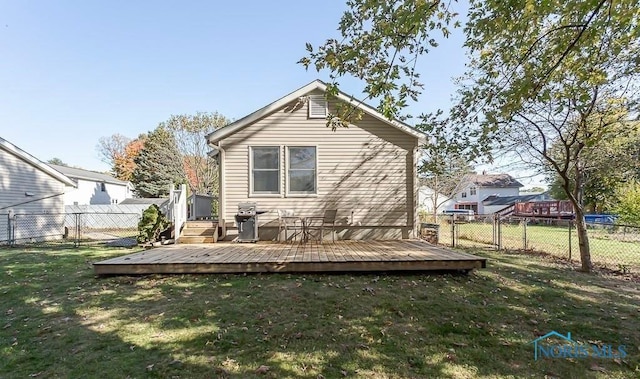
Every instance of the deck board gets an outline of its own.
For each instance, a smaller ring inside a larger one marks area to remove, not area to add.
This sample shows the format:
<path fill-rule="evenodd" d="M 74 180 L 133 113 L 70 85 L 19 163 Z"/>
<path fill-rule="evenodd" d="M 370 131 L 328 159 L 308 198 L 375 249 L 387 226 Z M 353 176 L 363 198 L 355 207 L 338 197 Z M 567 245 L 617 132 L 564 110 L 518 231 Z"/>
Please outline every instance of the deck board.
<path fill-rule="evenodd" d="M 343 241 L 319 243 L 313 241 L 303 244 L 262 242 L 255 244 L 229 243 L 221 242 L 213 244 L 181 244 L 164 246 L 99 262 L 94 263 L 94 272 L 99 275 L 131 274 L 214 273 L 271 272 L 321 272 L 441 270 L 467 270 L 486 267 L 486 259 L 462 252 L 434 245 L 418 240 L 388 240 L 386 241 Z"/>

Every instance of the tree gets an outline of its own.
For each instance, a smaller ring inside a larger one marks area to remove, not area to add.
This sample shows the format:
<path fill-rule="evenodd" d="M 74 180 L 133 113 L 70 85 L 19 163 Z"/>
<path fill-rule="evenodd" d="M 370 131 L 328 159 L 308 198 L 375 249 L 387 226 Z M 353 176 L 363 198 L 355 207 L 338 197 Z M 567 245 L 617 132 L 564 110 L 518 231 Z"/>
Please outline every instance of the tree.
<path fill-rule="evenodd" d="M 185 176 L 181 159 L 175 159 L 180 157 L 173 135 L 164 127 L 160 126 L 153 131 L 149 133 L 143 147 L 138 155 L 134 160 L 135 166 L 131 180 L 134 185 L 137 195 L 141 197 L 160 197 L 168 195 L 170 184 L 180 184 L 185 182 Z"/>
<path fill-rule="evenodd" d="M 161 127 L 169 131 L 173 134 L 177 147 L 181 154 L 185 172 L 187 176 L 187 181 L 193 193 L 206 194 L 218 194 L 218 173 L 216 161 L 208 156 L 209 148 L 207 144 L 205 136 L 220 127 L 225 126 L 230 121 L 218 113 L 205 113 L 199 112 L 194 115 L 172 115 L 167 121 L 160 123 Z"/>
<path fill-rule="evenodd" d="M 123 135 L 117 133 L 107 137 L 100 137 L 97 144 L 96 149 L 98 153 L 100 158 L 103 162 L 108 164 L 114 168 L 116 159 L 124 155 L 124 151 L 126 146 L 130 143 L 131 139 Z"/>
<path fill-rule="evenodd" d="M 625 98 L 640 70 L 640 22 L 640 7 L 632 0 L 601 0 L 593 1 L 573 0 L 537 3 L 518 0 L 472 0 L 465 29 L 467 46 L 471 58 L 466 76 L 460 81 L 459 104 L 452 110 L 453 128 L 451 143 L 459 143 L 469 146 L 471 155 L 490 157 L 492 148 L 521 142 L 521 148 L 530 148 L 538 163 L 545 162 L 563 176 L 563 188 L 577 209 L 577 223 L 582 269 L 588 272 L 591 268 L 589 244 L 582 208 L 585 146 L 591 148 L 605 137 L 610 129 L 610 121 L 599 122 L 594 115 L 600 113 L 611 117 L 616 110 L 606 109 L 606 99 L 623 99 L 625 107 L 634 112 L 632 97 Z M 415 63 L 420 56 L 436 45 L 432 33 L 439 29 L 446 38 L 451 25 L 456 26 L 456 15 L 447 2 L 351 0 L 340 22 L 341 41 L 330 39 L 317 50 L 307 43 L 308 56 L 299 61 L 306 67 L 314 66 L 318 69 L 329 69 L 336 86 L 338 77 L 349 74 L 362 79 L 367 83 L 364 91 L 371 97 L 380 99 L 379 108 L 389 118 L 398 116 L 408 99 L 416 99 L 421 89 Z M 557 162 L 545 153 L 556 135 L 570 138 L 564 146 L 568 160 Z M 535 132 L 542 126 L 538 134 L 521 133 L 525 124 Z M 539 113 L 552 117 L 550 124 L 541 118 L 531 119 Z M 575 188 L 571 191 L 569 171 L 575 173 Z"/>
<path fill-rule="evenodd" d="M 450 138 L 447 134 L 451 129 L 447 123 L 449 121 L 440 119 L 441 113 L 422 115 L 421 119 L 426 121 L 415 127 L 421 130 L 430 131 L 430 142 L 421 148 L 422 159 L 418 167 L 420 184 L 430 188 L 433 193 L 430 198 L 433 215 L 437 221 L 437 208 L 454 197 L 468 182 L 466 179 L 473 170 L 465 153 L 458 144 L 447 144 L 446 141 Z"/>
<path fill-rule="evenodd" d="M 53 158 L 48 160 L 47 163 L 57 165 L 64 166 L 68 166 L 68 164 L 67 164 L 60 159 L 60 158 L 55 157 Z"/>
<path fill-rule="evenodd" d="M 588 148 L 585 152 L 585 160 L 584 199 L 585 209 L 599 213 L 612 211 L 617 202 L 618 190 L 621 186 L 625 186 L 629 181 L 640 180 L 640 126 L 637 122 L 619 124 L 612 133 L 595 148 Z M 568 198 L 562 187 L 562 179 L 551 169 L 547 174 L 551 194 L 556 198 L 564 200 Z M 552 150 L 559 148 L 552 146 Z M 573 188 L 573 181 L 570 186 Z M 557 144 L 562 142 L 553 142 Z"/>
<path fill-rule="evenodd" d="M 620 187 L 617 192 L 618 199 L 618 203 L 615 208 L 615 211 L 620 217 L 619 221 L 626 224 L 640 225 L 640 182 L 636 181 L 629 183 L 625 186 Z"/>
<path fill-rule="evenodd" d="M 144 146 L 145 141 L 147 137 L 146 134 L 141 134 L 135 139 L 126 144 L 122 153 L 118 154 L 113 161 L 112 171 L 118 179 L 125 181 L 131 181 L 133 177 L 133 173 L 136 167 L 135 160 Z"/>

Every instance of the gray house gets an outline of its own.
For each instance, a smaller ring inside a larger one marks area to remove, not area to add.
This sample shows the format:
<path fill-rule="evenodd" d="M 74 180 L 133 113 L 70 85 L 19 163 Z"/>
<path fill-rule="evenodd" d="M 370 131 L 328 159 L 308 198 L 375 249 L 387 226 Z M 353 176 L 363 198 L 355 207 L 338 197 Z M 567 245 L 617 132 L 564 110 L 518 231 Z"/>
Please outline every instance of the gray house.
<path fill-rule="evenodd" d="M 17 229 L 19 234 L 11 237 L 18 240 L 23 239 L 39 239 L 59 237 L 63 234 L 64 225 L 64 195 L 67 190 L 75 187 L 75 183 L 67 177 L 23 150 L 0 137 L 0 241 L 9 240 L 8 217 L 13 217 L 16 222 L 23 222 L 22 227 Z"/>
<path fill-rule="evenodd" d="M 259 216 L 258 223 L 262 240 L 271 228 L 277 225 L 277 210 L 285 209 L 294 211 L 296 216 L 321 216 L 325 210 L 337 210 L 337 234 L 339 239 L 390 238 L 409 238 L 415 235 L 417 227 L 417 178 L 416 165 L 419 145 L 425 143 L 425 135 L 403 123 L 388 120 L 373 108 L 343 93 L 337 95 L 327 102 L 325 96 L 327 85 L 317 80 L 206 136 L 218 160 L 220 172 L 219 216 L 232 236 L 237 205 L 243 202 L 256 202 L 259 209 L 268 212 Z M 338 103 L 350 105 L 362 115 L 351 126 L 333 131 L 327 125 L 327 118 L 334 114 Z"/>

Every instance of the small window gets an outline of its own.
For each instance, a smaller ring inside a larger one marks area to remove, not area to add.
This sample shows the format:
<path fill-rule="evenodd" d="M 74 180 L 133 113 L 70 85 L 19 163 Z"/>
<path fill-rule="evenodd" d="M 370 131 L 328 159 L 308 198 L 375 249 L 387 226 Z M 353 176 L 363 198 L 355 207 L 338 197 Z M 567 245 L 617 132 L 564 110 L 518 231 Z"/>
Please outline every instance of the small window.
<path fill-rule="evenodd" d="M 251 164 L 252 170 L 251 174 L 252 184 L 251 193 L 258 194 L 280 194 L 280 147 L 251 147 Z"/>
<path fill-rule="evenodd" d="M 101 188 L 101 192 L 106 192 L 106 185 L 105 183 L 101 183 L 100 190 Z"/>
<path fill-rule="evenodd" d="M 476 187 L 470 187 L 470 195 L 472 196 L 476 195 Z"/>
<path fill-rule="evenodd" d="M 309 96 L 308 106 L 309 118 L 327 118 L 327 102 L 324 96 L 315 95 L 313 96 Z"/>
<path fill-rule="evenodd" d="M 466 198 L 467 197 L 467 193 L 466 192 L 462 192 L 461 195 L 462 198 Z"/>
<path fill-rule="evenodd" d="M 316 147 L 289 147 L 288 150 L 289 155 L 288 174 L 288 192 L 294 194 L 312 194 L 316 193 Z"/>

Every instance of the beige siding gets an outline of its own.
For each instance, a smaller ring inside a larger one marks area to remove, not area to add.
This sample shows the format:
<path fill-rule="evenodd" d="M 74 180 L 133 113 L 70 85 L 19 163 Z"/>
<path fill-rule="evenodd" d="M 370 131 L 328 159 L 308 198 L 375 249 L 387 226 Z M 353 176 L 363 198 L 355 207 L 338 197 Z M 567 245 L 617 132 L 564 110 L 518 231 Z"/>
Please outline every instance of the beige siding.
<path fill-rule="evenodd" d="M 62 235 L 64 218 L 61 214 L 64 212 L 64 204 L 62 195 L 65 191 L 65 185 L 61 182 L 7 151 L 0 149 L 0 209 L 0 225 L 0 241 L 6 238 L 6 214 L 10 211 L 17 215 L 26 214 L 41 214 L 27 219 L 23 216 L 18 216 L 22 226 L 16 233 L 16 238 L 29 238 L 54 236 L 58 237 Z M 30 200 L 38 200 L 25 204 L 17 205 Z M 26 197 L 25 193 L 34 194 Z M 46 217 L 43 213 L 49 213 Z"/>
<path fill-rule="evenodd" d="M 222 140 L 221 147 L 225 150 L 224 167 L 224 219 L 232 221 L 239 202 L 253 201 L 258 203 L 260 209 L 272 211 L 259 217 L 259 225 L 274 225 L 277 217 L 275 209 L 292 209 L 300 216 L 320 216 L 324 209 L 337 209 L 342 238 L 375 237 L 406 237 L 414 227 L 414 207 L 415 203 L 414 184 L 414 152 L 417 142 L 415 138 L 385 123 L 366 115 L 354 126 L 333 131 L 326 127 L 325 119 L 308 119 L 306 105 L 295 108 L 295 102 Z M 249 146 L 281 146 L 281 194 L 276 196 L 250 196 L 249 191 Z M 316 146 L 318 158 L 317 194 L 304 197 L 285 195 L 285 189 L 287 184 L 285 154 L 286 146 Z"/>

